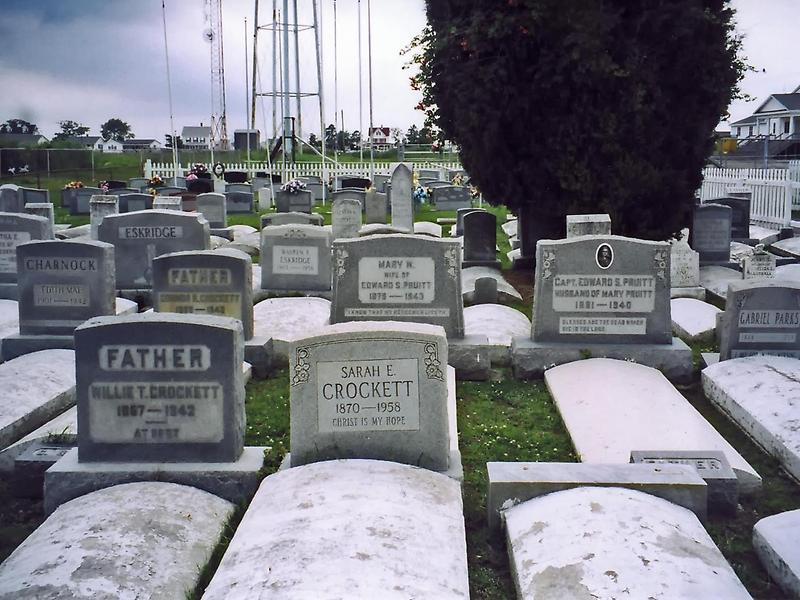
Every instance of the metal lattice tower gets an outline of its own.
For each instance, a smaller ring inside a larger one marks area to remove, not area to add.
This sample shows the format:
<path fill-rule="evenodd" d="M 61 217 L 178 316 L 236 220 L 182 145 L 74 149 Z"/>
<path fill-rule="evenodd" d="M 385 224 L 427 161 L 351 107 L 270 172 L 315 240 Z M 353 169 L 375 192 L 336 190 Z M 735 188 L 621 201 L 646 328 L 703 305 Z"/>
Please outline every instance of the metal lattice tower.
<path fill-rule="evenodd" d="M 204 34 L 211 47 L 211 74 L 212 96 L 211 133 L 212 147 L 216 141 L 219 150 L 228 150 L 230 146 L 227 132 L 226 117 L 225 86 L 222 24 L 222 0 L 205 0 L 205 17 L 208 27 Z"/>

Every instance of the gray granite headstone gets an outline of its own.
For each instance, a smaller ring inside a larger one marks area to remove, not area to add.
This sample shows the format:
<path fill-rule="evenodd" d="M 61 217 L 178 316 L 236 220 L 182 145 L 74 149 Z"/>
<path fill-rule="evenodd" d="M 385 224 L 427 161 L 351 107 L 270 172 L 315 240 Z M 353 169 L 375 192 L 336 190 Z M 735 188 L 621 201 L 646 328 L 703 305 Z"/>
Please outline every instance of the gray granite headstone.
<path fill-rule="evenodd" d="M 119 197 L 119 212 L 121 213 L 134 212 L 153 208 L 154 197 L 146 193 L 135 193 L 133 194 L 125 194 Z"/>
<path fill-rule="evenodd" d="M 238 250 L 224 248 L 214 251 L 185 251 L 166 254 L 153 259 L 153 302 L 155 311 L 185 314 L 204 314 L 231 317 L 242 321 L 245 341 L 253 337 L 253 310 L 252 261 L 248 255 Z"/>
<path fill-rule="evenodd" d="M 19 213 L 24 211 L 24 206 L 21 193 L 19 191 L 19 187 L 14 184 L 5 184 L 0 187 L 0 212 Z"/>
<path fill-rule="evenodd" d="M 333 201 L 331 210 L 333 239 L 348 238 L 353 238 L 358 237 L 362 219 L 362 203 L 358 198 L 336 197 Z M 342 194 L 347 192 L 340 192 L 336 195 Z"/>
<path fill-rule="evenodd" d="M 493 277 L 480 277 L 475 280 L 474 289 L 473 304 L 496 304 L 498 301 L 498 281 Z"/>
<path fill-rule="evenodd" d="M 371 189 L 366 192 L 365 199 L 365 222 L 368 224 L 386 224 L 388 217 L 388 199 L 386 194 L 378 192 L 374 189 Z"/>
<path fill-rule="evenodd" d="M 20 333 L 24 335 L 71 335 L 76 327 L 91 317 L 115 314 L 115 293 L 114 248 L 111 244 L 95 241 L 59 241 L 49 240 L 23 243 L 17 249 Z"/>
<path fill-rule="evenodd" d="M 567 215 L 566 220 L 566 237 L 570 238 L 582 235 L 611 235 L 611 220 L 609 214 L 581 214 L 579 215 Z"/>
<path fill-rule="evenodd" d="M 75 189 L 72 202 L 70 208 L 70 215 L 86 215 L 90 214 L 90 208 L 89 204 L 92 196 L 107 194 L 103 189 L 94 187 L 84 187 Z"/>
<path fill-rule="evenodd" d="M 731 238 L 735 240 L 749 239 L 750 235 L 749 231 L 750 225 L 751 203 L 751 193 L 748 191 L 744 197 L 739 197 L 731 195 L 725 197 L 709 200 L 708 203 L 731 207 Z"/>
<path fill-rule="evenodd" d="M 75 330 L 76 394 L 78 409 L 78 454 L 80 462 L 234 462 L 242 453 L 245 426 L 243 360 L 244 346 L 241 322 L 233 318 L 202 315 L 178 315 L 167 313 L 141 313 L 127 316 L 93 318 Z"/>
<path fill-rule="evenodd" d="M 306 190 L 303 190 L 293 193 L 285 191 L 275 191 L 275 204 L 277 212 L 303 212 L 310 213 L 313 206 L 313 197 L 312 192 Z"/>
<path fill-rule="evenodd" d="M 668 344 L 672 342 L 670 303 L 670 250 L 668 242 L 655 242 L 617 236 L 582 236 L 563 240 L 540 240 L 537 247 L 532 326 L 532 339 L 537 342 Z"/>
<path fill-rule="evenodd" d="M 262 228 L 271 226 L 284 225 L 309 225 L 322 226 L 324 222 L 323 216 L 317 213 L 289 212 L 280 212 L 276 213 L 266 214 L 261 216 L 261 224 Z"/>
<path fill-rule="evenodd" d="M 481 266 L 487 266 L 500 269 L 501 263 L 497 260 L 496 249 L 497 242 L 496 235 L 496 216 L 488 211 L 478 210 L 473 210 L 466 213 L 463 217 L 463 231 L 464 253 L 462 267 Z"/>
<path fill-rule="evenodd" d="M 228 214 L 243 214 L 252 213 L 254 200 L 252 192 L 230 191 L 225 192 L 226 202 L 226 210 Z"/>
<path fill-rule="evenodd" d="M 49 191 L 45 189 L 39 189 L 20 187 L 19 192 L 21 196 L 23 208 L 30 203 L 45 203 L 49 202 Z"/>
<path fill-rule="evenodd" d="M 44 217 L 20 213 L 0 213 L 0 284 L 14 284 L 17 280 L 17 271 L 16 248 L 20 244 L 34 240 L 52 239 L 52 230 L 49 220 Z"/>
<path fill-rule="evenodd" d="M 466 187 L 458 186 L 453 186 L 446 183 L 432 189 L 432 201 L 438 211 L 450 211 L 462 208 L 471 208 L 471 199 L 469 191 Z"/>
<path fill-rule="evenodd" d="M 732 212 L 730 207 L 717 204 L 705 204 L 695 207 L 693 222 L 690 232 L 690 246 L 700 253 L 700 263 L 728 262 L 730 258 L 731 226 Z"/>
<path fill-rule="evenodd" d="M 251 184 L 247 183 L 229 183 L 225 185 L 225 192 L 238 192 L 253 193 L 253 188 Z"/>
<path fill-rule="evenodd" d="M 358 201 L 362 212 L 365 210 L 365 197 L 367 192 L 363 189 L 349 189 L 344 189 L 334 192 L 330 196 L 330 200 L 332 204 L 338 199 L 352 199 Z"/>
<path fill-rule="evenodd" d="M 447 341 L 440 328 L 416 323 L 378 323 L 370 322 L 339 325 L 322 331 L 319 335 L 298 340 L 292 345 L 290 354 L 291 448 L 291 465 L 295 466 L 323 460 L 346 458 L 377 459 L 404 463 L 441 471 L 449 468 L 450 446 L 447 409 Z"/>
<path fill-rule="evenodd" d="M 440 169 L 417 169 L 417 174 L 420 179 L 426 179 L 439 180 L 441 176 L 441 172 Z"/>
<path fill-rule="evenodd" d="M 384 193 L 385 191 L 385 185 L 390 179 L 389 175 L 379 174 L 375 174 L 373 177 L 373 182 L 374 188 L 377 192 Z"/>
<path fill-rule="evenodd" d="M 222 194 L 212 193 L 206 193 L 204 194 L 199 194 L 196 199 L 196 204 L 197 212 L 202 214 L 209 223 L 209 228 L 223 228 L 227 227 L 226 197 Z M 232 185 L 241 185 L 239 184 L 229 184 Z"/>
<path fill-rule="evenodd" d="M 153 210 L 160 210 L 183 211 L 183 200 L 181 196 L 167 196 L 157 195 L 153 201 Z"/>
<path fill-rule="evenodd" d="M 724 360 L 762 354 L 800 358 L 800 282 L 785 280 L 743 280 L 729 282 L 725 312 L 719 317 L 718 328 L 720 343 L 720 360 Z"/>
<path fill-rule="evenodd" d="M 98 239 L 97 235 L 98 225 L 102 222 L 103 218 L 109 215 L 118 213 L 118 197 L 115 195 L 94 195 L 90 200 L 90 238 L 94 240 Z"/>
<path fill-rule="evenodd" d="M 281 225 L 267 227 L 262 230 L 261 241 L 261 288 L 272 290 L 301 291 L 329 291 L 331 287 L 331 234 L 324 228 L 312 225 Z"/>
<path fill-rule="evenodd" d="M 411 171 L 407 165 L 402 162 L 393 167 L 391 178 L 391 203 L 392 225 L 407 231 L 413 231 L 414 213 L 412 194 L 412 175 Z"/>
<path fill-rule="evenodd" d="M 152 259 L 163 254 L 185 250 L 202 250 L 209 249 L 209 223 L 195 214 L 161 210 L 149 210 L 108 216 L 104 218 L 98 229 L 99 240 L 115 245 L 116 280 L 118 289 L 146 289 L 151 287 L 152 279 Z"/>
<path fill-rule="evenodd" d="M 457 209 L 456 213 L 455 232 L 455 236 L 463 236 L 463 223 L 464 217 L 467 213 L 478 210 L 484 210 L 482 209 L 477 209 L 470 207 L 465 208 L 461 208 Z"/>
<path fill-rule="evenodd" d="M 53 233 L 55 230 L 54 206 L 51 202 L 36 203 L 32 202 L 25 205 L 25 213 L 40 216 L 47 218 L 50 224 L 50 229 Z"/>
<path fill-rule="evenodd" d="M 461 291 L 461 250 L 459 242 L 421 235 L 390 234 L 366 236 L 355 240 L 338 240 L 333 243 L 333 301 L 331 311 L 331 322 L 378 320 L 411 321 L 443 326 L 449 337 L 460 338 L 464 336 L 463 306 Z"/>
<path fill-rule="evenodd" d="M 149 179 L 142 177 L 135 178 L 128 178 L 128 186 L 132 188 L 142 190 L 140 189 L 149 187 Z"/>

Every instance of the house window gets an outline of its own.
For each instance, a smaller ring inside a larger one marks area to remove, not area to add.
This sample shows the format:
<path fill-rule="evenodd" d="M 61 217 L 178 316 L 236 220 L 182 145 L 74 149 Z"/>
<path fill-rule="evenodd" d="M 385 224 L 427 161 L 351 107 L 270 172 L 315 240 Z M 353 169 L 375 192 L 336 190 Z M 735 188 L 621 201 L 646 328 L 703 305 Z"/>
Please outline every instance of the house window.
<path fill-rule="evenodd" d="M 772 122 L 772 134 L 775 134 L 776 132 L 776 123 L 774 122 Z"/>
<path fill-rule="evenodd" d="M 790 127 L 790 123 L 788 119 L 784 122 L 784 126 L 783 131 L 785 133 L 789 133 Z"/>
<path fill-rule="evenodd" d="M 749 128 L 748 136 L 752 136 L 753 134 L 753 128 L 752 124 Z"/>

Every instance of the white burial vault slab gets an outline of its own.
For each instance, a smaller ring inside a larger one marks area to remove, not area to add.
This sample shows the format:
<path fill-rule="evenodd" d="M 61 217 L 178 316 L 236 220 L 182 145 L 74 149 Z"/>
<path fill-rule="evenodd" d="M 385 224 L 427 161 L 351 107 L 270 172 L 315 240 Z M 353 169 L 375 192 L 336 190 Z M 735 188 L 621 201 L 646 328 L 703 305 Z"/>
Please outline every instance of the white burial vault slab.
<path fill-rule="evenodd" d="M 800 510 L 793 510 L 764 518 L 756 523 L 753 533 L 753 546 L 762 563 L 772 579 L 789 595 L 796 598 L 800 598 L 800 535 Z"/>
<path fill-rule="evenodd" d="M 329 324 L 331 306 L 331 302 L 325 298 L 303 297 L 287 297 L 266 299 L 254 305 L 254 336 L 259 337 L 272 338 L 273 344 L 274 359 L 279 364 L 288 362 L 289 344 L 295 340 L 314 335 L 323 327 Z"/>
<path fill-rule="evenodd" d="M 74 350 L 52 349 L 27 354 L 4 363 L 0 365 L 0 389 L 3 393 L 0 399 L 0 448 L 4 448 L 48 421 L 74 403 L 75 381 L 75 354 Z"/>
<path fill-rule="evenodd" d="M 512 569 L 519 599 L 562 599 L 622 598 L 660 600 L 687 599 L 747 599 L 751 597 L 699 521 L 691 511 L 646 493 L 618 488 L 591 488 L 583 487 L 555 493 L 530 500 L 506 511 L 507 538 Z"/>
<path fill-rule="evenodd" d="M 700 300 L 689 298 L 675 298 L 670 301 L 673 333 L 686 342 L 702 342 L 706 343 L 713 342 L 716 329 L 716 318 L 722 311 L 716 307 Z"/>
<path fill-rule="evenodd" d="M 76 440 L 77 430 L 77 407 L 73 406 L 40 427 L 0 451 L 0 472 L 8 472 L 13 471 L 15 466 L 14 461 L 21 454 L 32 444 L 36 441 L 48 442 L 54 438 Z"/>
<path fill-rule="evenodd" d="M 800 264 L 795 263 L 776 267 L 774 277 L 776 279 L 794 281 L 800 281 Z"/>
<path fill-rule="evenodd" d="M 469 598 L 464 521 L 459 484 L 446 476 L 411 466 L 375 460 L 338 460 L 311 464 L 281 471 L 266 478 L 253 499 L 202 600 L 250 600 L 256 598 L 287 600 L 371 598 L 388 600 Z"/>
<path fill-rule="evenodd" d="M 705 368 L 701 374 L 703 389 L 706 397 L 726 414 L 746 433 L 770 454 L 779 460 L 783 466 L 796 480 L 800 481 L 800 359 L 774 356 L 753 356 L 722 361 Z"/>
<path fill-rule="evenodd" d="M 709 266 L 704 266 L 700 268 L 700 280 L 701 286 L 711 293 L 723 299 L 727 296 L 727 289 L 730 281 L 738 281 L 742 279 L 742 275 L 739 271 L 721 266 L 711 265 Z"/>
<path fill-rule="evenodd" d="M 465 302 L 471 302 L 475 287 L 475 283 L 479 278 L 490 277 L 497 280 L 498 298 L 502 301 L 509 302 L 522 301 L 522 296 L 516 289 L 507 282 L 498 270 L 488 267 L 478 267 L 463 268 L 461 272 L 461 278 L 462 296 Z"/>
<path fill-rule="evenodd" d="M 508 306 L 496 304 L 481 304 L 464 308 L 465 335 L 476 335 L 488 337 L 490 358 L 493 364 L 509 366 L 511 360 L 510 351 L 512 337 L 528 336 L 531 328 L 530 320 L 521 312 Z"/>
<path fill-rule="evenodd" d="M 770 249 L 779 254 L 796 258 L 800 258 L 800 237 L 794 237 L 778 241 L 771 244 Z"/>
<path fill-rule="evenodd" d="M 0 600 L 39 600 L 45 598 L 60 598 L 101 600 L 142 598 L 172 600 L 182 598 L 196 586 L 200 568 L 208 561 L 228 517 L 234 508 L 232 503 L 191 487 L 161 482 L 147 482 L 121 485 L 94 492 L 62 505 L 0 565 Z"/>
<path fill-rule="evenodd" d="M 715 450 L 723 452 L 737 476 L 741 493 L 753 493 L 761 487 L 761 478 L 753 468 L 672 385 L 659 371 L 646 366 L 614 359 L 597 358 L 572 362 L 545 371 L 545 380 L 582 462 L 595 463 L 629 463 L 632 450 L 696 450 L 700 451 Z"/>

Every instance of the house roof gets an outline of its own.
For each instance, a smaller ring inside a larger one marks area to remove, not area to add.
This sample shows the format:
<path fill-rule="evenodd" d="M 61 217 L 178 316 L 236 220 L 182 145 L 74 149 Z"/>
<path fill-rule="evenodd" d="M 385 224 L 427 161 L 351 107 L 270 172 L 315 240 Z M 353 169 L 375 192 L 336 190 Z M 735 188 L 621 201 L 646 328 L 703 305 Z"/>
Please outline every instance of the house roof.
<path fill-rule="evenodd" d="M 767 104 L 772 99 L 774 99 L 782 105 L 788 110 L 800 110 L 800 93 L 793 93 L 789 94 L 772 94 L 754 111 L 754 115 L 759 113 Z"/>
<path fill-rule="evenodd" d="M 48 140 L 47 138 L 40 134 L 30 134 L 8 133 L 0 133 L 0 141 L 5 141 L 25 143 L 38 143 L 40 139 Z"/>
<path fill-rule="evenodd" d="M 369 135 L 372 135 L 376 133 L 381 133 L 386 136 L 388 137 L 390 135 L 391 131 L 389 127 L 374 127 L 369 129 Z"/>
<path fill-rule="evenodd" d="M 146 139 L 148 138 L 136 138 L 132 139 L 124 140 L 123 145 L 149 145 L 156 140 L 152 138 Z"/>
<path fill-rule="evenodd" d="M 738 126 L 751 124 L 755 124 L 756 122 L 756 116 L 752 115 L 748 117 L 731 123 L 732 126 Z"/>
<path fill-rule="evenodd" d="M 206 126 L 184 126 L 182 129 L 181 137 L 185 138 L 190 137 L 210 137 L 211 128 Z"/>
<path fill-rule="evenodd" d="M 64 137 L 64 141 L 71 143 L 81 144 L 88 145 L 93 145 L 100 139 L 100 136 L 69 136 L 65 138 Z"/>

